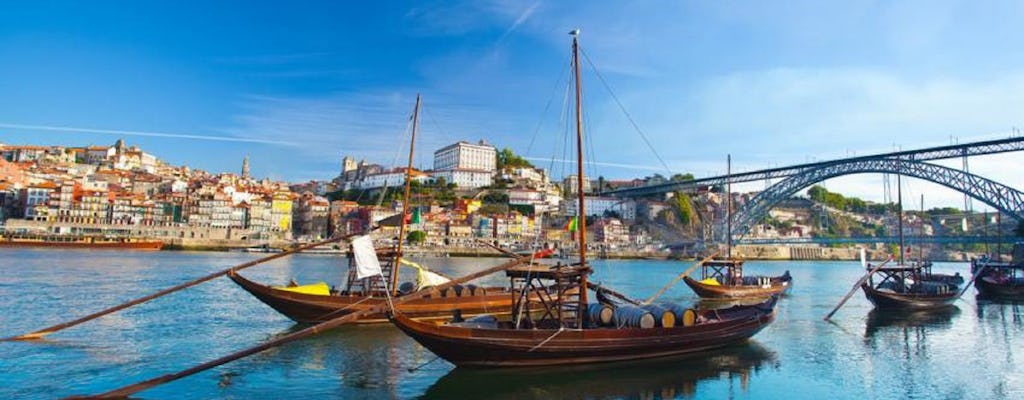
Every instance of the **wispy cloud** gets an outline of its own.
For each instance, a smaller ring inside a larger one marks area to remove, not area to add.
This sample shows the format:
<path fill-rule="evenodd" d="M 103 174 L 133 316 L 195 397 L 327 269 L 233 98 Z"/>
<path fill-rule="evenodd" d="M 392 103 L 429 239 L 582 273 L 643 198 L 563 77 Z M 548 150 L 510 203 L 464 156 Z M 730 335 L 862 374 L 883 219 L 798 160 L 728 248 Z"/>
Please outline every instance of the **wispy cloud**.
<path fill-rule="evenodd" d="M 407 152 L 410 121 L 416 91 L 411 89 L 379 90 L 358 93 L 338 93 L 310 98 L 304 97 L 247 96 L 240 104 L 243 111 L 232 118 L 235 123 L 221 130 L 227 134 L 248 136 L 269 140 L 285 138 L 296 144 L 297 155 L 304 160 L 337 160 L 344 154 L 391 166 L 399 153 Z M 417 165 L 430 168 L 433 151 L 458 140 L 492 139 L 486 133 L 506 117 L 478 106 L 447 101 L 444 95 L 425 94 L 417 139 Z"/>
<path fill-rule="evenodd" d="M 505 31 L 498 40 L 497 43 L 501 43 L 521 25 L 527 21 L 534 13 L 542 1 L 538 0 L 531 5 L 522 12 L 509 27 Z"/>
<path fill-rule="evenodd" d="M 109 135 L 171 138 L 195 140 L 210 141 L 250 143 L 289 146 L 296 146 L 295 142 L 266 138 L 258 138 L 239 136 L 224 136 L 191 134 L 121 130 L 101 129 L 77 127 L 59 126 L 18 124 L 8 123 L 0 123 L 0 128 L 15 129 L 29 131 L 43 131 L 69 133 L 83 133 Z"/>

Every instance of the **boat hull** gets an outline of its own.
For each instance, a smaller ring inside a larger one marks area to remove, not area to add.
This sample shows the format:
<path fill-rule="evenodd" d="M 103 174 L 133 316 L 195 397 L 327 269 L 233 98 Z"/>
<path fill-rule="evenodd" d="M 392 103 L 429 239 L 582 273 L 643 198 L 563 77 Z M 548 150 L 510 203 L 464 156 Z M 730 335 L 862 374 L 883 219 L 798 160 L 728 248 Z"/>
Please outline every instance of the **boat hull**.
<path fill-rule="evenodd" d="M 790 290 L 792 283 L 792 278 L 773 277 L 770 285 L 766 287 L 757 285 L 708 285 L 687 276 L 683 280 L 700 298 L 724 299 L 747 298 L 761 298 L 776 295 L 783 295 Z"/>
<path fill-rule="evenodd" d="M 392 316 L 392 322 L 412 338 L 439 356 L 460 367 L 525 367 L 570 364 L 600 363 L 676 356 L 719 348 L 745 341 L 772 322 L 775 318 L 774 307 L 776 298 L 772 298 L 758 306 L 737 307 L 719 311 L 722 320 L 685 327 L 643 329 L 639 328 L 543 329 L 508 329 L 465 327 L 418 322 L 401 313 Z"/>
<path fill-rule="evenodd" d="M 979 295 L 990 298 L 997 298 L 1017 300 L 1024 300 L 1024 285 L 1002 284 L 998 282 L 998 280 L 993 277 L 985 275 L 980 277 L 975 280 L 974 285 L 977 290 Z"/>
<path fill-rule="evenodd" d="M 58 248 L 91 249 L 107 249 L 130 250 L 147 250 L 154 251 L 161 250 L 163 246 L 163 242 L 158 240 L 146 241 L 90 241 L 86 240 L 64 241 L 28 240 L 7 239 L 5 240 L 0 240 L 0 247 L 35 247 Z"/>
<path fill-rule="evenodd" d="M 311 324 L 318 323 L 387 303 L 386 297 L 375 297 L 351 295 L 316 295 L 299 293 L 278 289 L 251 281 L 235 273 L 230 273 L 229 278 L 252 295 L 275 310 L 298 323 Z M 430 297 L 411 301 L 397 306 L 398 310 L 418 320 L 451 320 L 454 310 L 460 310 L 462 317 L 469 317 L 486 314 L 506 315 L 510 313 L 512 294 L 505 289 L 488 287 L 485 295 L 468 295 L 448 297 Z M 358 319 L 357 323 L 387 323 L 387 317 L 382 312 Z"/>
<path fill-rule="evenodd" d="M 959 298 L 959 293 L 955 291 L 942 294 L 900 293 L 878 290 L 873 288 L 867 284 L 862 284 L 861 287 L 866 297 L 875 307 L 881 309 L 908 310 L 922 310 L 939 309 L 952 307 L 954 302 Z"/>

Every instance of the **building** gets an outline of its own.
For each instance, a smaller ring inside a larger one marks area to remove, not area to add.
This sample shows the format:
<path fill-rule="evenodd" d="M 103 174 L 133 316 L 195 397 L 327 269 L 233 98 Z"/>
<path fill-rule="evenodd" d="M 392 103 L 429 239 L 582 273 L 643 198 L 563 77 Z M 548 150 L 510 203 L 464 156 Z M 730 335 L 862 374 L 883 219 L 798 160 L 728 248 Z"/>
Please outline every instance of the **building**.
<path fill-rule="evenodd" d="M 491 185 L 493 179 L 494 171 L 489 171 L 460 169 L 456 170 L 433 171 L 430 176 L 436 181 L 442 179 L 449 184 L 454 183 L 457 188 L 466 189 L 473 189 Z"/>
<path fill-rule="evenodd" d="M 496 148 L 481 140 L 477 145 L 463 141 L 442 148 L 434 152 L 434 170 L 431 176 L 436 180 L 443 179 L 448 183 L 454 183 L 457 187 L 465 189 L 473 189 L 491 185 L 496 170 L 497 158 Z"/>
<path fill-rule="evenodd" d="M 361 180 L 355 183 L 354 188 L 365 190 L 381 188 L 385 187 L 392 188 L 400 188 L 404 187 L 406 175 L 406 168 L 396 168 L 391 170 L 364 176 Z M 430 177 L 426 174 L 413 168 L 409 175 L 411 180 L 425 183 Z"/>
<path fill-rule="evenodd" d="M 497 153 L 496 148 L 482 140 L 477 144 L 473 144 L 463 141 L 441 148 L 434 153 L 434 170 L 451 170 L 462 169 L 486 171 L 493 173 L 496 169 L 497 157 Z"/>
<path fill-rule="evenodd" d="M 564 178 L 562 183 L 565 195 L 574 195 L 578 193 L 578 180 L 576 175 L 569 175 Z M 583 193 L 592 193 L 592 184 L 590 180 L 584 180 L 583 185 Z"/>

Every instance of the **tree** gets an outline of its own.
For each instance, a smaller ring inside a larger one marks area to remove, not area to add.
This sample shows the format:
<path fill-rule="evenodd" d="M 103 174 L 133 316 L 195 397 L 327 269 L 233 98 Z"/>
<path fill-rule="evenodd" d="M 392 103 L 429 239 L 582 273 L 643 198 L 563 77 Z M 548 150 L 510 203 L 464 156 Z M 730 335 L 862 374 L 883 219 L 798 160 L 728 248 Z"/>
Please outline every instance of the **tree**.
<path fill-rule="evenodd" d="M 677 192 L 673 198 L 673 205 L 681 223 L 685 226 L 692 226 L 697 220 L 697 216 L 693 206 L 692 201 L 688 195 L 682 192 Z"/>
<path fill-rule="evenodd" d="M 506 147 L 496 153 L 496 166 L 498 170 L 517 168 L 533 168 L 533 165 L 528 161 L 517 155 L 509 148 Z"/>
<path fill-rule="evenodd" d="M 1017 225 L 1014 231 L 1015 235 L 1018 237 L 1024 237 L 1024 219 L 1017 224 Z"/>
<path fill-rule="evenodd" d="M 685 182 L 694 180 L 694 176 L 690 173 L 682 174 L 677 173 L 672 176 L 671 179 L 672 182 Z"/>
<path fill-rule="evenodd" d="M 422 243 L 425 241 L 427 234 L 425 231 L 417 230 L 408 233 L 406 239 L 408 243 Z"/>

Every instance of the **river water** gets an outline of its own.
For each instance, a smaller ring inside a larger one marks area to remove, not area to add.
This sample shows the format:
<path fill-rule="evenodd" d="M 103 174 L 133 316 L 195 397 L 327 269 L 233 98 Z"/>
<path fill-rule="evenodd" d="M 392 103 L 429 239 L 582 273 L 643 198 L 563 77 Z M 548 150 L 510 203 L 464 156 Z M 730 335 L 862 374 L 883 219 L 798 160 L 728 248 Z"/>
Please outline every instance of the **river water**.
<path fill-rule="evenodd" d="M 1024 352 L 1024 306 L 978 301 L 972 288 L 953 312 L 890 319 L 875 315 L 860 292 L 829 323 L 821 320 L 864 272 L 856 262 L 747 262 L 746 273 L 778 274 L 790 269 L 796 286 L 778 305 L 778 320 L 744 345 L 685 358 L 581 367 L 514 370 L 458 370 L 433 355 L 390 325 L 343 327 L 139 393 L 140 398 L 219 398 L 232 399 L 295 398 L 582 399 L 746 398 L 919 399 L 1024 399 L 1024 360 L 1017 362 L 1018 351 Z M 222 277 L 213 281 L 56 333 L 39 342 L 0 342 L 0 398 L 48 398 L 97 393 L 189 367 L 298 329 L 294 324 Z M 0 337 L 12 336 L 78 317 L 261 256 L 240 253 L 158 252 L 0 249 Z M 593 279 L 637 298 L 647 297 L 691 264 L 683 261 L 595 261 Z M 242 273 L 257 281 L 282 285 L 292 278 L 304 283 L 320 280 L 339 286 L 344 274 L 343 257 L 300 254 L 252 268 Z M 456 277 L 504 261 L 499 259 L 435 258 L 416 260 Z M 682 283 L 667 293 L 663 299 L 685 303 L 696 299 Z M 966 263 L 941 263 L 934 270 L 967 275 Z M 505 284 L 503 276 L 488 278 L 489 283 Z"/>

